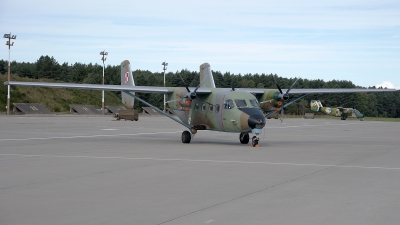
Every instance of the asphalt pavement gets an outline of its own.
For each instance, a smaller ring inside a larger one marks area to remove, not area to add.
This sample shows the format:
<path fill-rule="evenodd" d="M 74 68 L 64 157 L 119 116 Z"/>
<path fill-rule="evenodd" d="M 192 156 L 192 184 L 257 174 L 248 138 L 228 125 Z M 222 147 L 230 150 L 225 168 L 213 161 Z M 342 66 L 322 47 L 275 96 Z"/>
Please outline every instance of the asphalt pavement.
<path fill-rule="evenodd" d="M 111 116 L 1 116 L 0 117 L 0 224 L 9 225 L 134 224 L 222 224 L 226 225 L 243 224 L 399 224 L 400 218 L 400 123 L 333 119 L 302 119 L 268 120 L 257 149 L 240 143 L 238 133 L 199 131 L 188 145 L 181 143 L 181 134 L 185 127 L 165 117 L 142 116 L 138 121 L 114 121 Z"/>

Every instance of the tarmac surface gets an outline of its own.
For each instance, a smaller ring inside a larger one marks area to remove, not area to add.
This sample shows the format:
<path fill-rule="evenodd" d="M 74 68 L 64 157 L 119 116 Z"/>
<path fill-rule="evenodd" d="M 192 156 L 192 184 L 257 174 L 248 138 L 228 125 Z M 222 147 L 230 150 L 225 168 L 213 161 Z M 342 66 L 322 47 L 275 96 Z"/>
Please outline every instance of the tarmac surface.
<path fill-rule="evenodd" d="M 138 121 L 113 121 L 111 116 L 2 116 L 0 122 L 0 223 L 5 225 L 122 224 L 280 224 L 400 224 L 400 123 L 331 119 L 286 119 L 282 125 L 279 120 L 268 120 L 258 148 L 240 144 L 239 134 L 205 131 L 199 131 L 188 145 L 179 140 L 184 127 L 165 117 L 140 117 Z"/>

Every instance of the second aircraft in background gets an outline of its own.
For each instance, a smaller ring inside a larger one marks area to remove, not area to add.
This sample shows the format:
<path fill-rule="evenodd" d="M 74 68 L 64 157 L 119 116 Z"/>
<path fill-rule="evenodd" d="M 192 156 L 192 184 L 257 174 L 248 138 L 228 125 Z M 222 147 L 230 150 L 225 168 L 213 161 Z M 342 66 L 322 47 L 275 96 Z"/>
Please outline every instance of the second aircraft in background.
<path fill-rule="evenodd" d="M 360 119 L 360 121 L 364 121 L 364 115 L 356 109 L 354 108 L 334 107 L 323 107 L 321 101 L 317 100 L 311 100 L 310 103 L 311 110 L 315 112 L 323 112 L 327 114 L 328 115 L 336 116 L 337 117 L 341 117 L 341 120 L 346 120 L 347 117 L 351 117 Z"/>

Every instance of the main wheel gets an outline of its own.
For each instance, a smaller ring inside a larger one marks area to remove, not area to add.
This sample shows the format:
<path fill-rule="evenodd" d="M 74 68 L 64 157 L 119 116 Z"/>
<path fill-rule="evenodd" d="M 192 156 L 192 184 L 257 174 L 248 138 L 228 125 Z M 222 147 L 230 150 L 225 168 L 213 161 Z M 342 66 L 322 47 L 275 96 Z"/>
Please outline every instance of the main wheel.
<path fill-rule="evenodd" d="M 183 143 L 190 143 L 191 139 L 191 133 L 188 131 L 183 131 L 182 134 L 181 138 Z"/>
<path fill-rule="evenodd" d="M 256 136 L 253 136 L 252 141 L 252 147 L 258 147 L 258 143 L 259 141 Z"/>
<path fill-rule="evenodd" d="M 244 144 L 248 144 L 249 142 L 249 134 L 244 132 L 243 132 L 239 134 L 241 135 L 240 136 L 239 138 L 241 143 Z"/>

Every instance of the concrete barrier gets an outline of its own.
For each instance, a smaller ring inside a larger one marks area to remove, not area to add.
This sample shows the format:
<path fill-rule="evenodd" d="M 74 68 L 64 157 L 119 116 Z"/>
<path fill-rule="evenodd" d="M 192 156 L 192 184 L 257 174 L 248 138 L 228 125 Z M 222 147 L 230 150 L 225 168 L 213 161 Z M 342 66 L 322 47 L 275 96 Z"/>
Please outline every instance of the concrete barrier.
<path fill-rule="evenodd" d="M 305 113 L 304 115 L 304 119 L 314 119 L 315 114 L 313 113 Z"/>

